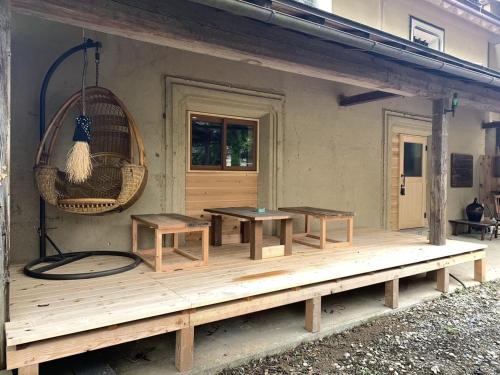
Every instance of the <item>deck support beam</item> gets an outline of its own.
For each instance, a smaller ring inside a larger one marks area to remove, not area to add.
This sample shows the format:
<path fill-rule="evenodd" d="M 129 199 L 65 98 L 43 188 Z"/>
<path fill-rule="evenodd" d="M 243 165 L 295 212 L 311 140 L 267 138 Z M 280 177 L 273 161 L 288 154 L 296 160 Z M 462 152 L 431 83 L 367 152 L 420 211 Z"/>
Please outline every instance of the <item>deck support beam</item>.
<path fill-rule="evenodd" d="M 10 238 L 10 192 L 9 188 L 10 184 L 9 178 L 10 172 L 10 122 L 11 118 L 10 109 L 11 65 L 11 31 L 10 27 L 11 19 L 11 13 L 10 0 L 0 0 L 0 328 L 0 370 L 4 368 L 6 364 L 5 353 L 6 353 L 4 323 L 9 319 L 9 272 L 8 268 L 9 264 Z"/>
<path fill-rule="evenodd" d="M 193 367 L 194 361 L 194 326 L 189 326 L 187 327 L 176 331 L 175 365 L 180 372 L 188 371 Z"/>
<path fill-rule="evenodd" d="M 319 332 L 321 327 L 321 296 L 316 296 L 312 298 L 305 301 L 305 327 L 307 331 L 314 333 Z"/>
<path fill-rule="evenodd" d="M 449 269 L 446 267 L 442 268 L 437 270 L 437 290 L 441 292 L 446 293 L 449 291 Z"/>
<path fill-rule="evenodd" d="M 447 117 L 445 113 L 449 100 L 441 98 L 433 101 L 432 108 L 433 112 L 432 116 L 431 169 L 430 177 L 431 181 L 429 226 L 430 234 L 429 238 L 432 245 L 446 245 L 446 225 L 447 186 L 448 172 L 447 166 L 448 154 L 448 130 Z"/>
<path fill-rule="evenodd" d="M 390 280 L 386 282 L 385 283 L 385 306 L 389 307 L 390 308 L 395 309 L 399 307 L 399 279 L 395 278 L 397 279 Z"/>

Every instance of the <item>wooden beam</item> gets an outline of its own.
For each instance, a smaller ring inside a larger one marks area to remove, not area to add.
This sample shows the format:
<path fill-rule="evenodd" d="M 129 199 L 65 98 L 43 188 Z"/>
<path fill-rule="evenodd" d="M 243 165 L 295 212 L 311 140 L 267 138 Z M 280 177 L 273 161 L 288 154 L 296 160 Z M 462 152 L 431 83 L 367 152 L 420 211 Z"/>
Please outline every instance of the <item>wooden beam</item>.
<path fill-rule="evenodd" d="M 372 102 L 380 100 L 387 99 L 400 96 L 399 95 L 392 93 L 380 91 L 372 91 L 356 95 L 350 96 L 339 95 L 338 100 L 339 106 L 345 107 L 346 106 L 350 106 Z"/>
<path fill-rule="evenodd" d="M 18 375 L 39 375 L 39 366 L 38 364 L 34 364 L 28 366 L 19 368 L 18 371 Z"/>
<path fill-rule="evenodd" d="M 483 122 L 482 124 L 482 128 L 485 129 L 493 129 L 500 128 L 500 121 L 494 121 L 490 122 Z"/>
<path fill-rule="evenodd" d="M 9 188 L 10 182 L 10 123 L 11 119 L 10 104 L 11 70 L 11 19 L 10 0 L 0 0 L 0 370 L 4 368 L 6 364 L 5 353 L 5 336 L 4 323 L 9 319 L 9 272 L 8 268 L 9 264 L 10 238 L 10 192 Z"/>
<path fill-rule="evenodd" d="M 448 156 L 448 131 L 447 116 L 444 112 L 450 100 L 438 99 L 433 101 L 431 156 L 431 170 L 430 177 L 431 181 L 429 226 L 430 234 L 430 243 L 434 245 L 446 245 L 446 228 L 447 224 L 446 217 L 447 191 L 448 170 L 447 166 Z"/>
<path fill-rule="evenodd" d="M 346 48 L 339 45 L 253 20 L 245 17 L 240 17 L 187 1 L 173 0 L 162 2 L 155 0 L 89 0 L 85 1 L 63 0 L 12 0 L 13 9 L 17 12 L 50 20 L 120 36 L 217 57 L 322 79 L 350 84 L 374 90 L 384 90 L 407 96 L 416 96 L 434 99 L 457 93 L 463 106 L 470 106 L 482 110 L 497 111 L 500 100 L 500 91 L 485 86 L 412 68 L 407 65 L 386 60 L 381 57 Z"/>
<path fill-rule="evenodd" d="M 320 331 L 321 323 L 321 296 L 316 296 L 312 298 L 305 301 L 305 326 L 306 330 L 310 332 L 315 333 Z"/>

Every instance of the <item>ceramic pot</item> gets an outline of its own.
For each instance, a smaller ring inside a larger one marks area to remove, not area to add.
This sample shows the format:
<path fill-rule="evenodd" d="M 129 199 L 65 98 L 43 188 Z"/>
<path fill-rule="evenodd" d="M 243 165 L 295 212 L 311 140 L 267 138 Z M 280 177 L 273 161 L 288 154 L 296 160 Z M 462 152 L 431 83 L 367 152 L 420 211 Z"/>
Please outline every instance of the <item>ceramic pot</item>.
<path fill-rule="evenodd" d="M 469 221 L 478 222 L 480 222 L 484 212 L 484 207 L 478 201 L 476 197 L 473 202 L 466 207 L 466 213 Z"/>

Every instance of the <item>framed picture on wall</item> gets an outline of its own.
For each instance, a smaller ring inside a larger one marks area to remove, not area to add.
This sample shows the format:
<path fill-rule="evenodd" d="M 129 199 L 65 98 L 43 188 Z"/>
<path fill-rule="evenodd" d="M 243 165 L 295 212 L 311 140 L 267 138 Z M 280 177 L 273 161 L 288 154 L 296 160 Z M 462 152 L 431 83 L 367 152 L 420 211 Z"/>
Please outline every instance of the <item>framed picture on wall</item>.
<path fill-rule="evenodd" d="M 473 187 L 473 155 L 465 154 L 451 153 L 451 187 L 464 188 Z"/>

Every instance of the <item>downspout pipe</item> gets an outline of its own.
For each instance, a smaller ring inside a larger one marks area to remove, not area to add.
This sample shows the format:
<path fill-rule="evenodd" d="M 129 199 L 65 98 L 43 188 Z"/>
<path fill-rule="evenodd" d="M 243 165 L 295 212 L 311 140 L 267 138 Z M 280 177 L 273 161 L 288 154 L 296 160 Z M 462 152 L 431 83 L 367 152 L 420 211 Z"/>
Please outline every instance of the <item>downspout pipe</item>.
<path fill-rule="evenodd" d="M 500 88 L 500 78 L 427 57 L 405 50 L 355 35 L 339 30 L 296 17 L 279 12 L 275 10 L 253 4 L 240 0 L 189 0 L 189 1 L 221 10 L 240 16 L 246 17 L 291 30 L 300 32 L 314 36 L 318 38 L 336 43 L 343 44 L 367 52 L 371 52 L 426 68 L 461 77 L 462 78 L 498 88 Z"/>

